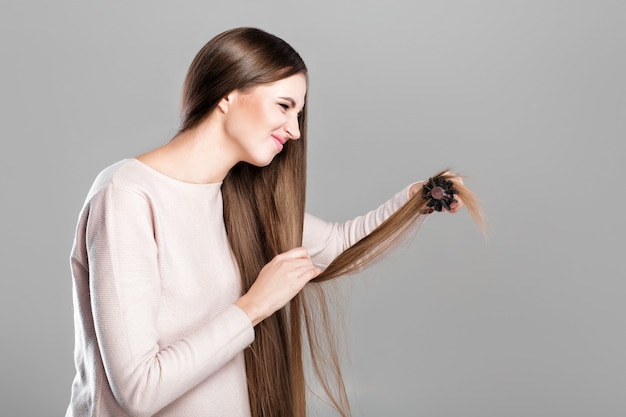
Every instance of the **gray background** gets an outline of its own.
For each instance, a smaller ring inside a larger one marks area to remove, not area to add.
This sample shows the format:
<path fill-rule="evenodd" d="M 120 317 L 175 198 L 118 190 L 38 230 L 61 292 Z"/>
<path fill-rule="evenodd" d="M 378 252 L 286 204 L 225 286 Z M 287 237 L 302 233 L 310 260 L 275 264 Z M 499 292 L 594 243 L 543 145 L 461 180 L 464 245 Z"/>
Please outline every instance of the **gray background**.
<path fill-rule="evenodd" d="M 212 36 L 232 26 L 258 26 L 284 38 L 300 51 L 310 69 L 309 211 L 330 220 L 345 220 L 373 207 L 412 181 L 423 179 L 448 166 L 469 176 L 466 183 L 482 196 L 491 232 L 485 241 L 466 214 L 431 216 L 414 239 L 371 269 L 348 280 L 346 377 L 356 416 L 626 416 L 626 299 L 622 172 L 626 126 L 626 7 L 624 1 L 458 1 L 301 1 L 166 2 L 162 1 L 4 1 L 0 9 L 0 134 L 2 277 L 0 284 L 1 366 L 0 415 L 5 416 L 60 416 L 65 412 L 73 373 L 73 328 L 68 257 L 78 212 L 94 175 L 107 165 L 155 147 L 169 139 L 177 129 L 179 93 L 184 74 L 196 51 Z M 316 415 L 332 415 L 316 405 Z"/>

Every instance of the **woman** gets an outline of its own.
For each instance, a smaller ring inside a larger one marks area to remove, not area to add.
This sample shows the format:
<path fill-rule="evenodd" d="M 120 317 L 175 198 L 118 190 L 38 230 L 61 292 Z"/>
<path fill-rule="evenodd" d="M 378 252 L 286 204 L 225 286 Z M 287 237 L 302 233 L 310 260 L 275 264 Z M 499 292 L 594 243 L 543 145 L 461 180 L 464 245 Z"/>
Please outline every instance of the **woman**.
<path fill-rule="evenodd" d="M 81 213 L 71 257 L 74 285 L 76 374 L 68 416 L 304 416 L 306 412 L 302 333 L 306 330 L 315 372 L 333 404 L 343 416 L 350 413 L 332 343 L 332 333 L 314 328 L 327 320 L 321 284 L 309 285 L 311 295 L 301 291 L 310 280 L 325 280 L 353 271 L 383 251 L 411 223 L 423 219 L 422 185 L 416 182 L 374 211 L 345 224 L 329 224 L 304 213 L 306 142 L 306 68 L 300 56 L 282 40 L 258 29 L 240 28 L 219 34 L 202 48 L 191 65 L 184 85 L 181 130 L 170 142 L 136 158 L 121 161 L 103 171 L 94 182 Z M 446 207 L 457 212 L 463 204 L 458 198 Z M 320 308 L 322 322 L 313 322 L 313 308 Z M 336 362 L 325 368 L 328 358 Z"/>

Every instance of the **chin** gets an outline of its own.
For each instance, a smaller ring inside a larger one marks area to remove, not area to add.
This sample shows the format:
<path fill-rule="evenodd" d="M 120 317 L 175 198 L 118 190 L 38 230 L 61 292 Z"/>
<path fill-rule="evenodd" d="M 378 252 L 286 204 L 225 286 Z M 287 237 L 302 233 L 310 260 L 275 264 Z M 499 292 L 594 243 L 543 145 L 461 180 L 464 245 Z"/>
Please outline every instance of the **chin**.
<path fill-rule="evenodd" d="M 271 164 L 271 163 L 274 159 L 276 155 L 273 155 L 268 158 L 261 158 L 248 161 L 245 161 L 253 165 L 259 167 L 265 167 Z"/>

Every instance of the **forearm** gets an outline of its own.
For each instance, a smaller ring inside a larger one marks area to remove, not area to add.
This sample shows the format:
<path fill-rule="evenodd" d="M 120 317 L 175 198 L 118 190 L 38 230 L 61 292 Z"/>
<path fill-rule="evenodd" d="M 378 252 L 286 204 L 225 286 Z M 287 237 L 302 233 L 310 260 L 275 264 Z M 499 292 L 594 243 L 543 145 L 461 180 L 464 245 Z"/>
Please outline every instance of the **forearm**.
<path fill-rule="evenodd" d="M 338 255 L 370 233 L 409 200 L 410 194 L 414 192 L 415 185 L 420 183 L 415 183 L 405 188 L 377 208 L 364 215 L 343 223 L 327 222 L 309 214 L 305 216 L 304 240 L 303 245 L 308 248 L 315 264 L 323 268 L 329 264 Z M 422 223 L 424 216 L 415 223 L 416 229 Z"/>

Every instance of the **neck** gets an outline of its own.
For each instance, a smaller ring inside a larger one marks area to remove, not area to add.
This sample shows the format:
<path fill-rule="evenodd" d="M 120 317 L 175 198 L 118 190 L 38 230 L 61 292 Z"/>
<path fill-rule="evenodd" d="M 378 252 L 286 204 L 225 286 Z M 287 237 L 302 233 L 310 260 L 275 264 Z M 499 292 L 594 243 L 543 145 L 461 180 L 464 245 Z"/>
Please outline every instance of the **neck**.
<path fill-rule="evenodd" d="M 224 139 L 223 133 L 216 126 L 208 120 L 194 128 L 176 135 L 170 142 L 136 158 L 166 175 L 181 181 L 200 184 L 221 182 L 237 162 Z"/>

